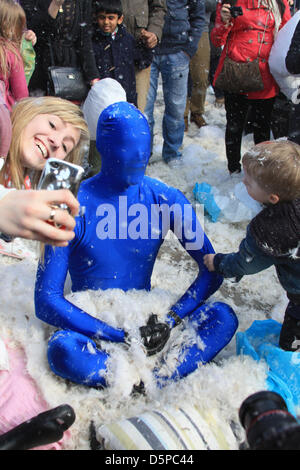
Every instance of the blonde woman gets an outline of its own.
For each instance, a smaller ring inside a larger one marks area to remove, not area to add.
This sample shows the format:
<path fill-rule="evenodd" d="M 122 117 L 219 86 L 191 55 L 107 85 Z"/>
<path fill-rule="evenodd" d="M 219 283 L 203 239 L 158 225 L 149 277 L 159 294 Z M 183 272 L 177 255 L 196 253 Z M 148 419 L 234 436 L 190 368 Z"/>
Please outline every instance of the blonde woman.
<path fill-rule="evenodd" d="M 0 174 L 0 183 L 6 187 L 32 189 L 36 186 L 41 172 L 48 158 L 52 157 L 65 160 L 80 165 L 84 154 L 88 147 L 89 137 L 88 127 L 78 106 L 66 100 L 54 97 L 25 98 L 15 105 L 11 113 L 12 129 L 12 139 L 8 155 Z"/>
<path fill-rule="evenodd" d="M 23 60 L 20 51 L 23 34 L 26 27 L 26 20 L 25 13 L 22 7 L 12 0 L 0 0 L 0 79 L 5 83 L 5 103 L 10 111 L 14 103 L 20 99 L 28 96 L 28 91 L 24 69 Z"/>

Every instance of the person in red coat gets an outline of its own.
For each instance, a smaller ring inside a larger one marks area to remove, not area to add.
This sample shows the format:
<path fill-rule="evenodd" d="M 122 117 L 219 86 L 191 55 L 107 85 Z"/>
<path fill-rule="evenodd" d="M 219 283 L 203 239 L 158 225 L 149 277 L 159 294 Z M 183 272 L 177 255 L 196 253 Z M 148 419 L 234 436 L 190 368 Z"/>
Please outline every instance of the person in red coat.
<path fill-rule="evenodd" d="M 277 32 L 291 17 L 289 6 L 287 0 L 238 0 L 234 5 L 242 8 L 242 14 L 235 18 L 231 16 L 230 9 L 231 5 L 225 1 L 225 3 L 219 2 L 217 6 L 215 25 L 211 32 L 211 40 L 216 47 L 224 46 L 214 78 L 214 84 L 222 68 L 226 54 L 233 60 L 239 62 L 251 61 L 259 57 L 259 66 L 264 86 L 263 90 L 241 94 L 225 92 L 226 125 L 225 140 L 229 174 L 241 171 L 241 142 L 245 122 L 250 104 L 254 118 L 253 123 L 254 144 L 269 140 L 270 136 L 270 122 L 275 96 L 279 93 L 279 88 L 270 72 L 268 62 L 269 54 Z"/>

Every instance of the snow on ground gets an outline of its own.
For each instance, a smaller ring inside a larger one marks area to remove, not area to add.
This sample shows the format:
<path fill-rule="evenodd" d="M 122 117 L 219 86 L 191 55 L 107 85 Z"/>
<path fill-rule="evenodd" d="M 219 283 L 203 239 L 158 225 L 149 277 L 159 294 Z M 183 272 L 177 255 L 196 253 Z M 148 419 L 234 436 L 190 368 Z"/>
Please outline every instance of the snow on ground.
<path fill-rule="evenodd" d="M 237 356 L 235 352 L 235 339 L 209 364 L 203 366 L 178 384 L 171 383 L 161 390 L 156 387 L 151 374 L 155 358 L 147 358 L 137 343 L 127 350 L 121 345 L 108 345 L 111 356 L 109 371 L 109 389 L 100 391 L 68 383 L 51 373 L 46 359 L 47 341 L 53 329 L 35 317 L 33 299 L 36 265 L 35 244 L 17 240 L 18 244 L 30 250 L 30 256 L 22 261 L 0 256 L 0 337 L 8 337 L 24 348 L 26 354 L 28 371 L 35 380 L 51 408 L 67 402 L 75 409 L 76 420 L 71 429 L 72 437 L 66 444 L 67 449 L 89 449 L 89 424 L 92 419 L 97 425 L 125 417 L 136 416 L 141 412 L 174 404 L 179 406 L 185 402 L 196 403 L 205 409 L 216 408 L 224 421 L 236 423 L 239 439 L 243 439 L 243 433 L 238 421 L 238 410 L 241 403 L 248 395 L 264 388 L 266 369 L 264 363 L 258 363 L 248 357 Z M 208 89 L 205 117 L 209 125 L 199 130 L 193 123 L 185 135 L 183 149 L 183 167 L 170 169 L 161 159 L 162 138 L 161 129 L 163 102 L 160 88 L 155 112 L 156 123 L 153 155 L 147 169 L 147 174 L 179 188 L 196 207 L 193 191 L 195 183 L 207 182 L 212 185 L 217 200 L 224 208 L 221 219 L 214 223 L 207 216 L 199 215 L 206 232 L 216 251 L 227 252 L 236 250 L 245 233 L 245 228 L 255 210 L 249 199 L 242 197 L 243 203 L 237 198 L 235 189 L 237 184 L 241 195 L 241 177 L 229 177 L 226 166 L 224 138 L 225 122 L 225 109 L 214 108 L 214 95 Z M 159 316 L 185 291 L 196 275 L 195 265 L 176 240 L 171 237 L 164 244 L 155 265 L 152 282 L 153 290 L 149 293 L 135 291 L 126 293 L 119 290 L 110 290 L 102 292 L 67 293 L 68 298 L 78 305 L 83 305 L 90 314 L 98 314 L 113 325 L 126 326 L 133 329 L 154 310 Z M 257 319 L 273 318 L 281 322 L 287 301 L 272 267 L 256 275 L 245 277 L 237 284 L 226 280 L 212 299 L 227 302 L 235 311 L 239 320 L 239 331 L 244 331 Z M 146 383 L 147 395 L 131 397 L 132 386 L 141 379 Z M 248 135 L 243 138 L 243 152 L 252 145 L 252 136 Z M 174 331 L 171 337 L 174 361 L 178 346 Z M 232 218 L 235 214 L 239 213 L 238 221 L 232 222 Z M 189 340 L 187 331 L 180 339 Z"/>

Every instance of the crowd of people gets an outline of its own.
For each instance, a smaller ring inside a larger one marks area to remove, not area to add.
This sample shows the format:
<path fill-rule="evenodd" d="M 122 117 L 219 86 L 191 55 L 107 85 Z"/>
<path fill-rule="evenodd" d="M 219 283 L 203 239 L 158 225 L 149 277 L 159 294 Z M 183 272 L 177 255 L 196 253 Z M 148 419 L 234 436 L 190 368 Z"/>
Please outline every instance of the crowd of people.
<path fill-rule="evenodd" d="M 60 330 L 49 339 L 48 360 L 52 371 L 64 379 L 91 387 L 105 387 L 108 354 L 100 345 L 100 341 L 118 342 L 130 347 L 132 332 L 116 328 L 90 315 L 64 298 L 65 278 L 70 271 L 73 291 L 115 288 L 150 290 L 154 263 L 165 235 L 161 210 L 153 228 L 153 206 L 169 208 L 169 228 L 176 234 L 183 247 L 197 263 L 199 272 L 195 280 L 160 321 L 154 314 L 138 330 L 147 355 L 155 354 L 166 348 L 171 330 L 186 321 L 195 331 L 195 344 L 183 346 L 184 358 L 168 378 L 161 376 L 157 370 L 153 371 L 159 386 L 190 374 L 201 363 L 209 362 L 231 340 L 237 328 L 236 314 L 227 304 L 207 302 L 209 298 L 221 286 L 223 278 L 253 274 L 274 265 L 280 282 L 289 298 L 279 343 L 283 350 L 296 351 L 295 341 L 300 340 L 300 266 L 299 262 L 300 206 L 300 149 L 295 125 L 288 126 L 284 140 L 271 140 L 271 125 L 275 101 L 281 90 L 268 68 L 268 59 L 277 33 L 292 17 L 287 0 L 237 0 L 234 5 L 240 7 L 237 17 L 232 12 L 233 3 L 210 0 L 158 1 L 128 0 L 0 0 L 0 240 L 10 241 L 14 236 L 37 240 L 46 245 L 38 267 L 35 292 L 35 309 L 38 318 Z M 154 111 L 160 74 L 165 106 L 162 125 L 163 144 L 162 159 L 170 168 L 181 166 L 184 135 L 191 121 L 199 127 L 205 126 L 205 96 L 210 81 L 215 93 L 217 106 L 225 104 L 226 118 L 225 146 L 229 175 L 243 171 L 245 185 L 250 196 L 266 207 L 251 221 L 237 253 L 217 254 L 198 221 L 192 205 L 179 190 L 145 176 L 153 145 Z M 79 67 L 91 95 L 108 79 L 118 83 L 117 97 L 108 97 L 91 125 L 82 100 L 70 101 L 51 94 L 49 83 L 49 66 Z M 94 169 L 81 185 L 77 199 L 67 190 L 37 191 L 37 183 L 49 156 L 82 166 L 85 157 Z M 258 58 L 262 84 L 259 90 L 235 92 L 218 89 L 217 84 L 227 57 L 236 62 L 251 62 Z M 124 197 L 130 207 L 144 206 L 139 221 L 144 236 L 122 236 L 123 224 L 120 201 Z M 250 114 L 255 147 L 241 159 L 242 136 Z M 291 74 L 297 74 L 296 61 L 286 64 Z M 84 215 L 75 219 L 80 205 L 85 207 Z M 98 212 L 100 207 L 111 208 L 112 213 Z M 26 49 L 34 55 L 34 62 L 25 54 Z M 59 204 L 67 204 L 69 211 L 61 209 Z M 199 347 L 198 336 L 207 348 Z M 180 216 L 171 209 L 177 206 Z"/>

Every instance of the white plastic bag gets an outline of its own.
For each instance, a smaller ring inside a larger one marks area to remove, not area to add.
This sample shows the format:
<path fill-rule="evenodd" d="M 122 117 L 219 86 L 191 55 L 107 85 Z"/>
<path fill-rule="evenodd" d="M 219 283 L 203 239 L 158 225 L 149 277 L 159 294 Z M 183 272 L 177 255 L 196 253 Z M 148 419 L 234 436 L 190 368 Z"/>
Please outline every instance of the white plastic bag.
<path fill-rule="evenodd" d="M 9 370 L 9 360 L 8 355 L 4 341 L 0 338 L 0 371 L 3 370 Z"/>
<path fill-rule="evenodd" d="M 298 93 L 298 89 L 300 85 L 300 75 L 296 74 L 290 74 L 286 67 L 285 60 L 297 25 L 300 20 L 300 11 L 298 11 L 283 27 L 278 33 L 276 37 L 269 56 L 269 67 L 271 72 L 281 91 L 286 97 L 294 102 L 297 100 Z"/>
<path fill-rule="evenodd" d="M 114 103 L 126 101 L 126 93 L 120 83 L 113 79 L 109 78 L 104 78 L 97 82 L 91 88 L 85 101 L 82 106 L 82 110 L 90 132 L 91 140 L 96 140 L 96 135 L 98 120 L 100 115 L 105 108 Z"/>
<path fill-rule="evenodd" d="M 215 201 L 221 210 L 221 215 L 222 219 L 228 222 L 234 223 L 245 222 L 249 222 L 263 207 L 256 201 L 250 197 L 248 193 L 244 184 L 241 182 L 236 184 L 233 192 L 231 191 L 228 195 L 224 195 L 216 188 L 213 190 Z"/>

